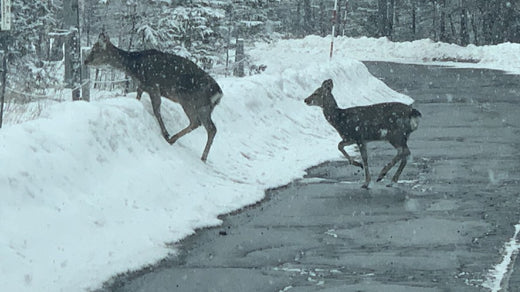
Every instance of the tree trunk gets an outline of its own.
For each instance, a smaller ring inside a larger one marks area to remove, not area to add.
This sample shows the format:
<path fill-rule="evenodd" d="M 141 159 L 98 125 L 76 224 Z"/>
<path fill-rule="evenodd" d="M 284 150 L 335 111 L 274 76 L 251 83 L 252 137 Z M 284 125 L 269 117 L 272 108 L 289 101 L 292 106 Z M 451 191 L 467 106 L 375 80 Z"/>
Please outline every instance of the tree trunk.
<path fill-rule="evenodd" d="M 338 4 L 337 7 L 335 23 L 336 27 L 335 32 L 335 36 L 337 36 L 340 34 L 341 24 L 342 21 L 341 20 L 342 11 L 341 6 L 341 0 L 338 0 Z"/>
<path fill-rule="evenodd" d="M 296 14 L 295 16 L 294 27 L 293 31 L 295 32 L 297 36 L 303 36 L 303 32 L 302 28 L 303 22 L 301 8 L 301 1 L 298 1 L 297 4 Z"/>
<path fill-rule="evenodd" d="M 446 0 L 441 0 L 440 9 L 440 25 L 439 23 L 440 31 L 440 41 L 443 42 L 448 42 L 448 38 L 446 30 Z"/>
<path fill-rule="evenodd" d="M 416 37 L 416 1 L 418 0 L 411 0 L 412 2 L 412 26 L 411 24 L 413 39 L 417 38 Z"/>
<path fill-rule="evenodd" d="M 515 29 L 513 25 L 512 25 L 514 21 L 514 7 L 510 2 L 509 4 L 505 3 L 504 6 L 503 21 L 502 20 L 504 36 L 503 36 L 502 42 L 514 41 Z"/>
<path fill-rule="evenodd" d="M 387 27 L 388 19 L 387 21 L 388 9 L 387 0 L 378 0 L 378 36 L 382 37 L 383 36 L 387 36 Z"/>
<path fill-rule="evenodd" d="M 433 37 L 434 41 L 438 41 L 439 40 L 437 34 L 437 4 L 436 0 L 433 0 L 433 18 L 432 27 Z"/>
<path fill-rule="evenodd" d="M 388 5 L 387 25 L 386 27 L 387 29 L 387 35 L 391 40 L 392 38 L 394 27 L 395 7 L 395 0 L 389 0 Z"/>
<path fill-rule="evenodd" d="M 479 44 L 479 33 L 477 24 L 475 20 L 477 14 L 473 13 L 470 19 L 471 24 L 473 32 L 474 38 L 474 44 L 478 46 Z"/>
<path fill-rule="evenodd" d="M 460 44 L 463 46 L 467 46 L 469 43 L 469 38 L 467 18 L 467 13 L 466 4 L 465 0 L 461 0 L 461 16 L 460 40 Z"/>
<path fill-rule="evenodd" d="M 312 20 L 312 12 L 310 0 L 304 0 L 303 5 L 304 3 L 304 14 L 303 23 L 304 35 L 308 35 L 312 33 L 312 24 L 311 26 Z"/>
<path fill-rule="evenodd" d="M 329 14 L 327 10 L 325 8 L 325 3 L 322 1 L 320 1 L 319 4 L 319 19 L 320 35 L 322 36 L 326 36 L 327 34 L 329 22 L 328 19 Z"/>
<path fill-rule="evenodd" d="M 9 38 L 9 32 L 0 32 L 0 41 L 1 39 L 0 47 L 2 54 L 0 54 L 0 92 L 0 128 L 2 127 L 5 96 L 6 85 L 7 79 L 7 62 Z"/>

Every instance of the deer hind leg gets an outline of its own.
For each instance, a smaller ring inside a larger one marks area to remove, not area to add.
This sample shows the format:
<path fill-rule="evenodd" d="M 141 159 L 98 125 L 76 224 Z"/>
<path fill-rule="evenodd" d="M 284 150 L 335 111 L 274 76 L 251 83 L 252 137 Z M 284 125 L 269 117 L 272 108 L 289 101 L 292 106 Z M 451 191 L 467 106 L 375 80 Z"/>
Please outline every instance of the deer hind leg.
<path fill-rule="evenodd" d="M 368 189 L 369 184 L 371 180 L 371 178 L 368 166 L 368 162 L 367 147 L 366 142 L 361 142 L 363 143 L 358 144 L 363 163 L 363 167 L 365 172 L 365 182 L 362 186 L 362 188 Z"/>
<path fill-rule="evenodd" d="M 398 183 L 397 182 L 402 171 L 406 165 L 407 164 L 408 156 L 410 155 L 410 151 L 406 144 L 405 144 L 402 149 L 401 154 L 401 162 L 397 170 L 392 179 L 392 182 Z"/>
<path fill-rule="evenodd" d="M 215 136 L 217 131 L 217 129 L 215 125 L 211 119 L 211 109 L 207 110 L 202 113 L 201 121 L 207 132 L 208 137 L 206 145 L 202 155 L 201 160 L 206 163 L 207 157 L 209 152 Z"/>
<path fill-rule="evenodd" d="M 149 93 L 151 101 L 154 114 L 158 122 L 162 132 L 163 137 L 168 141 L 169 135 L 168 131 L 167 131 L 161 116 L 160 110 L 161 102 L 161 97 L 159 93 L 155 91 L 150 91 L 147 93 Z"/>
<path fill-rule="evenodd" d="M 338 150 L 348 159 L 349 163 L 355 166 L 359 167 L 363 169 L 363 164 L 360 163 L 356 161 L 350 156 L 348 154 L 345 150 L 344 148 L 347 146 L 354 144 L 356 142 L 343 140 L 338 143 Z"/>
<path fill-rule="evenodd" d="M 381 181 L 391 168 L 399 161 L 401 161 L 401 162 L 393 178 L 392 177 L 392 182 L 397 182 L 398 179 L 402 171 L 406 165 L 407 163 L 407 159 L 410 154 L 410 152 L 408 147 L 405 142 L 402 146 L 398 146 L 394 145 L 394 148 L 395 146 L 397 150 L 397 154 L 381 171 L 381 172 L 378 177 L 377 181 Z"/>

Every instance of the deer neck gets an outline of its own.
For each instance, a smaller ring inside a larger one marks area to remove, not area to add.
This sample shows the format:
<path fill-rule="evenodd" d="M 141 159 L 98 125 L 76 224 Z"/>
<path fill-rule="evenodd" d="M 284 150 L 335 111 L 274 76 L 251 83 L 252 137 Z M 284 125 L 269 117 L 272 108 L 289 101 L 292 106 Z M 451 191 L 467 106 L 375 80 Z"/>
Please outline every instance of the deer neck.
<path fill-rule="evenodd" d="M 133 66 L 132 58 L 131 57 L 129 52 L 125 51 L 114 46 L 111 46 L 110 50 L 112 50 L 112 52 L 110 60 L 108 61 L 109 65 L 113 66 L 115 68 L 123 71 L 131 75 L 133 75 L 131 70 L 130 70 Z"/>
<path fill-rule="evenodd" d="M 339 108 L 336 102 L 332 93 L 328 93 L 323 99 L 323 112 L 326 118 L 329 119 L 333 119 L 338 113 Z"/>

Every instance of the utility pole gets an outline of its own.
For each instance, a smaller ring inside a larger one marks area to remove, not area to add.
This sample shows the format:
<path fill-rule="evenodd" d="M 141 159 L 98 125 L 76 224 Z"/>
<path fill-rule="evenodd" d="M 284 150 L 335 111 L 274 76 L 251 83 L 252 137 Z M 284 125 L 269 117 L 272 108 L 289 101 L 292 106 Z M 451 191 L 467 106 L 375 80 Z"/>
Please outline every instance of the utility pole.
<path fill-rule="evenodd" d="M 76 101 L 81 99 L 80 94 L 81 90 L 80 86 L 81 78 L 81 60 L 80 41 L 79 18 L 79 9 L 78 0 L 63 0 L 63 6 L 64 28 L 67 33 L 65 43 L 65 86 L 72 89 L 72 100 Z"/>
<path fill-rule="evenodd" d="M 7 61 L 8 53 L 9 35 L 11 27 L 11 0 L 0 0 L 0 41 L 1 39 L 0 46 L 0 58 L 1 63 L 0 74 L 0 80 L 1 84 L 0 93 L 0 128 L 2 127 L 6 85 L 7 79 Z"/>

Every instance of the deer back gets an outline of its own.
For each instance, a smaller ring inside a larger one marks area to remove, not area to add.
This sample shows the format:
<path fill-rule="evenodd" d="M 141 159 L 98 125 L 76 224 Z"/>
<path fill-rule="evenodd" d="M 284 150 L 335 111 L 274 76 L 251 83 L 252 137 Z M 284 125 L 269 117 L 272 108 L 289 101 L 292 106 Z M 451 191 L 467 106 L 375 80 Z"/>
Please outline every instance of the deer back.
<path fill-rule="evenodd" d="M 336 116 L 331 118 L 327 117 L 329 121 L 342 137 L 358 141 L 396 140 L 407 139 L 409 135 L 414 129 L 411 119 L 414 109 L 408 105 L 396 102 L 390 102 L 364 106 L 356 107 L 338 110 Z"/>
<path fill-rule="evenodd" d="M 133 52 L 129 52 L 118 48 L 114 46 L 106 35 L 100 34 L 98 41 L 94 45 L 86 59 L 84 64 L 97 66 L 102 65 L 109 65 L 121 70 L 139 81 L 139 85 L 141 89 L 147 92 L 158 89 L 161 95 L 180 103 L 187 106 L 197 107 L 209 104 L 214 106 L 216 98 L 222 95 L 222 91 L 218 84 L 212 77 L 193 62 L 180 56 L 155 50 L 149 50 Z"/>

